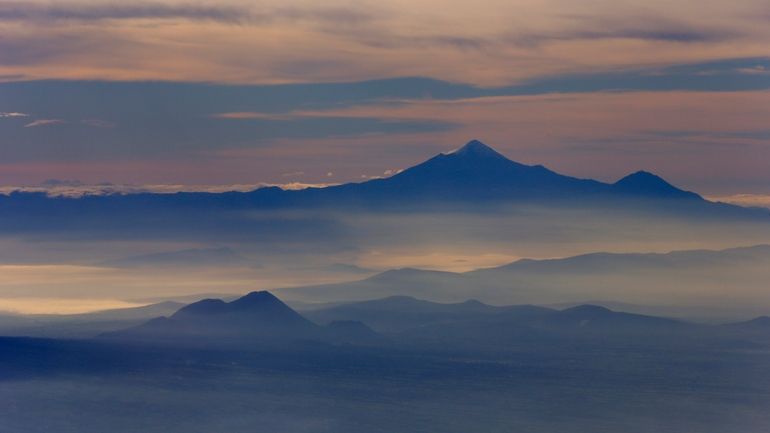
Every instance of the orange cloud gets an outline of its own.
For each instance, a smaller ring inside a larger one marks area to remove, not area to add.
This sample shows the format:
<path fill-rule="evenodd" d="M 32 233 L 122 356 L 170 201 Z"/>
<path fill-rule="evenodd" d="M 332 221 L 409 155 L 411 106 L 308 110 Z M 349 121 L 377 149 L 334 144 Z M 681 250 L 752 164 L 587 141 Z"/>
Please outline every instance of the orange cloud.
<path fill-rule="evenodd" d="M 646 2 L 644 8 L 606 0 L 593 3 L 591 7 L 566 0 L 522 1 L 486 0 L 483 5 L 468 5 L 430 0 L 351 3 L 334 0 L 323 5 L 308 1 L 281 2 L 270 0 L 257 6 L 243 0 L 206 4 L 167 0 L 131 5 L 111 1 L 46 3 L 35 1 L 0 4 L 1 53 L 0 76 L 36 78 L 147 79 L 263 83 L 358 80 L 378 77 L 419 75 L 488 85 L 510 83 L 531 77 L 581 71 L 692 62 L 719 58 L 765 56 L 770 30 L 766 24 L 767 6 L 759 0 L 698 3 L 696 8 L 690 0 Z"/>

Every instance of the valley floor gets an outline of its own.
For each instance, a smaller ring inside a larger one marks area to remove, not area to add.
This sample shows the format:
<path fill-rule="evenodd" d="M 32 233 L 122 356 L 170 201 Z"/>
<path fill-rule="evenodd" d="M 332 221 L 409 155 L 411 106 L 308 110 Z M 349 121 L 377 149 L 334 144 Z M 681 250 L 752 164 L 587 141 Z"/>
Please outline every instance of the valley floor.
<path fill-rule="evenodd" d="M 0 343 L 0 403 L 0 432 L 122 433 L 127 432 L 452 432 L 646 432 L 755 433 L 770 431 L 770 351 L 765 347 L 733 349 L 684 346 L 654 348 L 630 345 L 563 345 L 548 348 L 512 350 L 495 354 L 397 348 L 370 348 L 307 346 L 272 352 L 173 351 L 135 347 L 121 347 L 85 342 L 4 338 Z"/>

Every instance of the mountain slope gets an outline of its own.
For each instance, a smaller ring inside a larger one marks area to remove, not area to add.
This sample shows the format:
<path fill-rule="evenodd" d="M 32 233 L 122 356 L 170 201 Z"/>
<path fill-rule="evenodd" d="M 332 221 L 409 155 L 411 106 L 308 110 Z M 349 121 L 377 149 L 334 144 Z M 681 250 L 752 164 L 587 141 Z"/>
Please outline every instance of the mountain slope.
<path fill-rule="evenodd" d="M 679 189 L 652 173 L 641 171 L 629 175 L 613 184 L 587 179 L 581 179 L 560 174 L 539 165 L 530 166 L 513 161 L 478 140 L 472 140 L 457 150 L 440 154 L 387 178 L 327 187 L 283 192 L 277 189 L 262 189 L 249 193 L 255 202 L 274 203 L 297 206 L 306 205 L 356 205 L 379 206 L 392 203 L 423 206 L 437 204 L 534 202 L 539 203 L 560 202 L 592 206 L 601 205 L 633 205 L 648 206 L 657 202 L 667 203 L 667 208 L 660 207 L 659 211 L 680 211 L 703 207 L 722 213 L 740 211 L 740 207 L 708 202 L 697 194 Z"/>
<path fill-rule="evenodd" d="M 386 198 L 391 195 L 401 198 L 420 197 L 434 201 L 449 200 L 467 200 L 474 201 L 496 199 L 562 197 L 573 193 L 594 194 L 609 192 L 609 186 L 596 181 L 579 179 L 558 174 L 542 166 L 529 166 L 512 161 L 479 141 L 473 140 L 456 151 L 440 154 L 422 163 L 407 169 L 387 179 L 375 180 L 363 183 L 356 187 L 348 185 L 336 187 L 340 191 L 359 189 L 359 193 L 373 194 L 381 198 Z"/>
<path fill-rule="evenodd" d="M 703 200 L 701 196 L 692 192 L 682 190 L 675 187 L 660 177 L 651 173 L 644 171 L 638 171 L 627 176 L 621 179 L 612 185 L 612 190 L 618 193 L 650 198 L 669 199 Z"/>
<path fill-rule="evenodd" d="M 478 212 L 486 206 L 535 205 L 561 209 L 566 206 L 600 212 L 614 211 L 650 215 L 669 214 L 687 218 L 757 219 L 763 222 L 769 219 L 770 211 L 710 202 L 693 193 L 678 189 L 657 176 L 644 172 L 632 174 L 613 184 L 561 175 L 540 165 L 527 165 L 512 161 L 481 142 L 474 140 L 454 152 L 442 153 L 390 177 L 326 187 L 286 190 L 276 187 L 264 187 L 248 192 L 154 194 L 148 193 L 83 197 L 79 198 L 49 197 L 41 193 L 15 193 L 0 196 L 0 233 L 36 233 L 41 230 L 70 232 L 75 231 L 97 232 L 106 235 L 125 232 L 128 225 L 137 233 L 167 236 L 177 233 L 188 235 L 233 230 L 239 234 L 254 233 L 255 219 L 233 211 L 289 209 L 346 209 L 352 211 L 394 211 L 456 209 Z M 281 233 L 298 232 L 289 218 L 273 223 L 290 226 Z"/>
<path fill-rule="evenodd" d="M 169 317 L 158 317 L 138 326 L 101 335 L 107 339 L 169 345 L 220 347 L 244 349 L 254 348 L 254 344 L 286 347 L 301 341 L 315 341 L 339 344 L 377 345 L 385 342 L 384 338 L 361 323 L 350 321 L 333 323 L 325 327 L 317 325 L 296 312 L 268 291 L 255 291 L 228 303 L 219 299 L 205 299 L 185 306 Z"/>
<path fill-rule="evenodd" d="M 110 338 L 137 340 L 149 340 L 186 341 L 197 340 L 201 342 L 216 341 L 234 341 L 254 339 L 276 341 L 309 338 L 316 336 L 321 332 L 320 328 L 304 318 L 266 290 L 250 293 L 231 302 L 226 302 L 219 299 L 205 299 L 185 306 L 168 318 L 164 317 L 157 318 L 139 326 L 104 335 Z"/>

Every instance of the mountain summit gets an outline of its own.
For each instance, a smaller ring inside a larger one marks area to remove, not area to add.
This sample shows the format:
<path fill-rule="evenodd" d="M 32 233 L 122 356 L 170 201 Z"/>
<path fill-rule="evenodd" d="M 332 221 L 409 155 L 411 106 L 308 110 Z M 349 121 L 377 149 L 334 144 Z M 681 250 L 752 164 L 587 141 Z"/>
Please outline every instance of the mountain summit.
<path fill-rule="evenodd" d="M 695 213 L 702 216 L 712 210 L 715 214 L 754 217 L 760 216 L 758 211 L 708 201 L 693 193 L 679 189 L 652 173 L 640 171 L 625 177 L 614 184 L 560 174 L 541 165 L 529 165 L 514 161 L 475 138 L 458 149 L 440 154 L 387 178 L 378 178 L 359 183 L 350 183 L 326 187 L 287 191 L 277 188 L 263 188 L 247 194 L 248 206 L 291 206 L 295 207 L 316 206 L 350 206 L 368 208 L 397 207 L 460 207 L 484 204 L 511 204 L 564 205 L 584 207 L 620 206 L 624 208 L 646 208 L 657 211 Z"/>
<path fill-rule="evenodd" d="M 479 140 L 471 140 L 458 149 L 440 154 L 389 177 L 324 187 L 314 187 L 298 190 L 285 190 L 275 186 L 260 188 L 250 192 L 154 194 L 150 193 L 100 196 L 90 196 L 84 199 L 50 199 L 40 194 L 16 193 L 0 198 L 0 209 L 5 219 L 16 218 L 25 223 L 45 213 L 81 221 L 84 210 L 78 203 L 87 203 L 87 209 L 109 210 L 119 222 L 124 215 L 142 212 L 152 216 L 160 209 L 170 212 L 183 212 L 186 218 L 192 209 L 208 211 L 213 209 L 230 210 L 327 207 L 332 208 L 346 207 L 364 209 L 397 209 L 474 208 L 479 205 L 507 205 L 514 204 L 592 208 L 616 208 L 658 211 L 691 215 L 767 219 L 766 211 L 707 201 L 694 193 L 679 189 L 654 174 L 642 171 L 631 174 L 613 184 L 560 174 L 541 165 L 530 165 L 514 161 Z M 36 209 L 33 216 L 23 209 Z M 98 214 L 99 222 L 105 219 L 104 214 Z"/>
<path fill-rule="evenodd" d="M 480 141 L 473 139 L 460 148 L 443 154 L 446 155 L 453 155 L 460 158 L 495 158 L 507 160 L 507 158 L 492 148 Z"/>
<path fill-rule="evenodd" d="M 617 190 L 624 193 L 651 197 L 668 198 L 699 199 L 702 198 L 697 194 L 679 189 L 675 187 L 660 177 L 651 173 L 644 171 L 637 171 L 617 181 L 613 186 Z"/>
<path fill-rule="evenodd" d="M 171 319 L 192 322 L 208 322 L 207 326 L 211 326 L 215 319 L 220 324 L 225 323 L 244 322 L 253 327 L 257 325 L 267 327 L 305 326 L 310 323 L 268 291 L 255 291 L 230 302 L 225 302 L 219 299 L 205 299 L 184 307 L 171 316 Z"/>
<path fill-rule="evenodd" d="M 459 149 L 446 153 L 439 154 L 422 163 L 405 170 L 389 178 L 376 180 L 361 184 L 357 189 L 375 191 L 381 196 L 391 194 L 405 200 L 411 197 L 429 201 L 440 201 L 453 200 L 472 201 L 520 198 L 546 198 L 550 196 L 562 196 L 578 192 L 587 193 L 596 193 L 606 189 L 607 185 L 594 181 L 574 178 L 556 173 L 540 165 L 532 166 L 512 161 L 485 144 L 477 140 L 472 140 Z"/>
<path fill-rule="evenodd" d="M 180 309 L 170 317 L 154 319 L 142 325 L 113 333 L 107 336 L 114 338 L 143 340 L 178 341 L 182 342 L 197 341 L 207 343 L 256 339 L 264 341 L 287 341 L 314 337 L 320 334 L 320 328 L 300 315 L 268 291 L 256 291 L 230 302 L 226 302 L 219 299 L 205 299 L 191 304 Z"/>
<path fill-rule="evenodd" d="M 102 338 L 142 343 L 159 344 L 164 346 L 211 347 L 245 350 L 269 346 L 273 348 L 290 348 L 294 343 L 320 342 L 334 344 L 376 345 L 388 341 L 361 323 L 349 321 L 322 326 L 312 322 L 295 311 L 271 293 L 266 291 L 254 291 L 229 303 L 219 299 L 204 299 L 182 308 L 170 317 L 160 317 L 134 327 L 101 335 Z"/>

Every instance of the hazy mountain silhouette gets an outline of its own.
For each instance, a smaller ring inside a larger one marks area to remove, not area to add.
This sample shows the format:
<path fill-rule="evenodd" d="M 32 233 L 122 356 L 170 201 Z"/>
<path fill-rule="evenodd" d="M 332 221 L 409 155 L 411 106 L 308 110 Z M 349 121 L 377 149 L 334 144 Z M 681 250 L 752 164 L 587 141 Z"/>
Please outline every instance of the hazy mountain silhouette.
<path fill-rule="evenodd" d="M 589 332 L 611 333 L 616 332 L 647 332 L 678 329 L 685 326 L 684 322 L 672 319 L 614 311 L 597 305 L 581 305 L 561 310 L 531 305 L 492 306 L 473 300 L 448 304 L 427 301 L 405 296 L 395 296 L 376 300 L 350 303 L 304 313 L 307 317 L 319 322 L 347 320 L 364 322 L 381 332 L 392 333 L 421 333 L 426 329 L 431 329 L 430 334 L 446 325 L 453 330 L 446 332 L 467 335 L 474 328 L 498 328 L 495 333 L 504 334 L 506 330 L 515 329 L 514 335 L 522 336 L 523 326 L 535 335 L 540 331 L 548 331 L 560 333 Z M 467 328 L 462 331 L 457 328 Z"/>
<path fill-rule="evenodd" d="M 512 161 L 477 139 L 454 151 L 440 154 L 390 177 L 326 187 L 287 191 L 277 187 L 265 187 L 249 192 L 152 194 L 148 193 L 70 198 L 49 198 L 40 193 L 14 193 L 0 198 L 0 209 L 17 212 L 24 210 L 40 215 L 53 207 L 61 216 L 73 212 L 141 217 L 143 211 L 176 211 L 298 207 L 333 206 L 363 206 L 369 208 L 397 204 L 410 207 L 433 206 L 443 203 L 457 205 L 480 203 L 563 202 L 585 206 L 610 205 L 633 206 L 639 204 L 664 212 L 699 210 L 734 215 L 767 216 L 767 212 L 707 201 L 696 194 L 678 189 L 656 175 L 641 171 L 630 175 L 613 184 L 559 174 L 541 165 L 527 165 Z M 658 200 L 665 200 L 666 206 L 656 207 Z"/>
<path fill-rule="evenodd" d="M 742 282 L 733 288 L 732 296 L 747 296 L 757 300 L 754 304 L 757 308 L 770 307 L 759 302 L 762 298 L 766 281 L 770 276 L 770 245 L 721 250 L 691 250 L 666 253 L 594 253 L 558 259 L 524 259 L 502 266 L 458 273 L 413 269 L 392 270 L 358 281 L 282 289 L 281 294 L 290 299 L 309 301 L 361 301 L 403 295 L 441 302 L 456 302 L 471 298 L 495 304 L 544 304 L 578 302 L 594 299 L 610 302 L 640 303 L 640 299 L 671 305 L 687 305 L 670 303 L 670 299 L 683 299 L 708 290 L 722 290 L 719 276 L 734 275 Z M 712 302 L 709 307 L 720 307 Z"/>
<path fill-rule="evenodd" d="M 660 177 L 651 173 L 644 171 L 638 171 L 627 176 L 621 179 L 612 185 L 613 191 L 623 194 L 640 196 L 645 197 L 669 199 L 679 199 L 702 200 L 702 197 L 695 193 L 678 189 Z"/>
<path fill-rule="evenodd" d="M 253 342 L 287 345 L 300 341 L 319 341 L 337 343 L 373 344 L 383 342 L 382 337 L 361 323 L 352 322 L 336 323 L 326 327 L 319 326 L 302 316 L 268 291 L 256 291 L 229 302 L 218 299 L 205 299 L 185 306 L 169 317 L 159 317 L 135 327 L 119 331 L 103 334 L 104 338 L 145 342 L 162 342 L 167 344 L 228 346 L 234 344 L 238 345 Z"/>
<path fill-rule="evenodd" d="M 596 194 L 610 192 L 610 186 L 596 181 L 575 178 L 558 174 L 542 166 L 529 166 L 512 161 L 479 141 L 473 140 L 454 152 L 440 154 L 422 163 L 407 169 L 389 178 L 373 180 L 359 184 L 349 184 L 325 189 L 330 193 L 356 195 L 361 198 L 372 196 L 381 199 L 412 199 L 419 198 L 430 201 L 461 200 L 476 202 L 480 200 L 563 197 L 573 194 Z"/>
<path fill-rule="evenodd" d="M 633 203 L 648 205 L 650 200 L 665 200 L 670 203 L 672 199 L 689 206 L 706 204 L 722 211 L 733 209 L 730 205 L 717 204 L 706 201 L 697 194 L 679 189 L 654 174 L 641 171 L 630 175 L 613 184 L 587 179 L 582 179 L 559 174 L 541 165 L 527 165 L 512 161 L 480 141 L 472 140 L 457 150 L 440 154 L 387 178 L 320 188 L 313 188 L 291 192 L 286 202 L 296 204 L 309 203 L 380 205 L 384 203 L 416 204 L 421 205 L 443 203 L 484 203 L 529 202 L 547 203 L 552 201 L 585 204 L 587 200 L 593 205 L 619 203 L 626 205 Z M 274 190 L 257 190 L 252 193 L 255 197 L 264 195 L 267 200 L 276 199 L 279 192 Z"/>
<path fill-rule="evenodd" d="M 191 342 L 198 338 L 200 342 L 252 339 L 268 340 L 301 339 L 315 337 L 320 334 L 320 328 L 297 313 L 269 292 L 265 291 L 256 291 L 230 302 L 226 302 L 219 299 L 205 299 L 185 306 L 169 317 L 161 317 L 136 327 L 103 335 L 106 337 L 139 340 L 161 340 Z"/>

